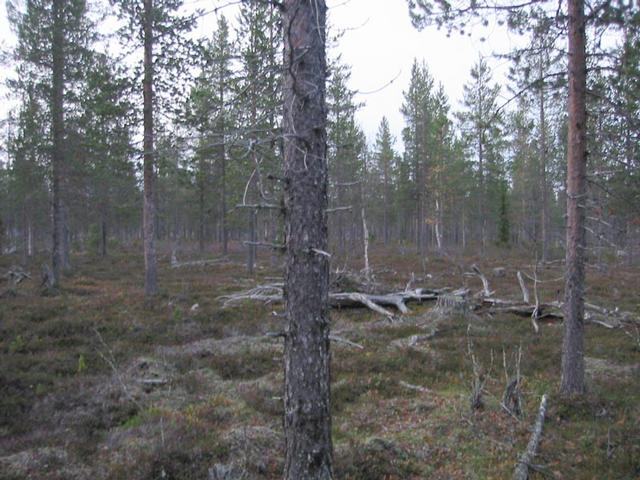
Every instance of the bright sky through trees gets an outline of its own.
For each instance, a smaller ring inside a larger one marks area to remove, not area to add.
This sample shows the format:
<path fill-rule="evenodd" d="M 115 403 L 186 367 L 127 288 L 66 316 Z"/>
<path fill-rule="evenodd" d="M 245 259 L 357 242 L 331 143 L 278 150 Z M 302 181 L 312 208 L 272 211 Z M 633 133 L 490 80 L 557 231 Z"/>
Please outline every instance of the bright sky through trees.
<path fill-rule="evenodd" d="M 518 39 L 501 27 L 474 30 L 471 36 L 452 35 L 448 39 L 446 32 L 431 28 L 421 33 L 411 26 L 405 0 L 330 0 L 328 4 L 329 10 L 329 22 L 334 33 L 342 32 L 340 39 L 328 54 L 333 57 L 340 54 L 344 63 L 352 67 L 350 87 L 360 93 L 356 99 L 364 104 L 357 117 L 369 141 L 373 141 L 382 116 L 387 116 L 392 134 L 399 140 L 403 122 L 399 109 L 402 102 L 402 93 L 408 86 L 413 58 L 425 59 L 437 83 L 442 83 L 454 109 L 458 108 L 462 93 L 462 87 L 479 55 L 487 56 L 509 50 Z M 5 5 L 3 1 L 0 6 L 0 35 L 3 47 L 14 42 L 7 22 Z M 214 12 L 202 17 L 197 34 L 207 36 L 217 23 Z M 219 10 L 233 23 L 237 14 L 237 5 L 227 2 L 215 1 L 221 5 L 229 5 Z M 488 59 L 497 80 L 508 67 L 508 61 Z M 210 2 L 195 2 L 195 7 L 207 10 Z M 0 118 L 6 118 L 5 107 L 1 107 Z M 3 77 L 10 73 L 3 65 Z M 401 148 L 401 142 L 397 142 L 396 148 Z"/>

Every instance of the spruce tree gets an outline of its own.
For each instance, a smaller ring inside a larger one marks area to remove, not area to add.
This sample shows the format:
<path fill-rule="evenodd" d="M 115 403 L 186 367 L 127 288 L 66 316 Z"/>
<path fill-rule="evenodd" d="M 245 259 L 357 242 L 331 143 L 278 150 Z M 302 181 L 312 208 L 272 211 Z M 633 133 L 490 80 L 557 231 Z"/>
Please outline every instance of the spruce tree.
<path fill-rule="evenodd" d="M 176 79 L 185 72 L 190 55 L 191 44 L 185 36 L 195 25 L 195 16 L 183 16 L 179 12 L 183 4 L 183 0 L 143 0 L 142 3 L 136 0 L 110 0 L 118 9 L 118 16 L 126 22 L 119 32 L 123 43 L 142 50 L 142 57 L 138 63 L 137 76 L 142 78 L 143 147 L 142 151 L 143 163 L 143 227 L 145 270 L 145 294 L 150 296 L 158 293 L 156 245 L 156 207 L 154 190 L 155 162 L 154 132 L 155 126 L 154 120 L 157 107 L 163 106 L 166 112 L 174 96 L 185 94 L 181 90 L 183 84 Z M 157 90 L 164 93 L 158 96 L 155 89 L 159 83 L 161 88 Z"/>

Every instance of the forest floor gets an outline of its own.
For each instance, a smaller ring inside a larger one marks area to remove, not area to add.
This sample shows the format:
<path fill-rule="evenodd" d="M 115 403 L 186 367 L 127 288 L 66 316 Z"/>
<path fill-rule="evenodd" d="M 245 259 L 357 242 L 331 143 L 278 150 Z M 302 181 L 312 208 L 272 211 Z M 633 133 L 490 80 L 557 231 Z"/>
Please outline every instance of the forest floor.
<path fill-rule="evenodd" d="M 144 299 L 141 254 L 122 250 L 103 258 L 87 254 L 73 256 L 74 268 L 57 293 L 39 289 L 40 258 L 26 266 L 32 277 L 18 285 L 15 293 L 0 297 L 0 479 L 207 479 L 211 468 L 222 478 L 281 479 L 283 464 L 283 348 L 281 340 L 264 334 L 283 330 L 282 306 L 248 302 L 226 307 L 218 297 L 274 281 L 283 271 L 270 267 L 267 253 L 255 275 L 248 275 L 240 248 L 225 261 L 211 265 L 170 268 L 170 253 L 159 256 L 160 296 Z M 640 479 L 640 270 L 611 265 L 587 268 L 587 300 L 604 308 L 631 311 L 636 319 L 611 329 L 593 322 L 585 326 L 585 360 L 589 390 L 582 398 L 564 398 L 558 394 L 562 336 L 562 321 L 541 322 L 536 334 L 529 319 L 489 310 L 434 315 L 434 302 L 409 303 L 410 312 L 391 321 L 367 309 L 332 310 L 332 334 L 362 345 L 364 349 L 332 341 L 332 400 L 335 479 L 509 479 L 520 454 L 525 450 L 543 393 L 549 396 L 541 443 L 530 479 Z M 417 279 L 413 287 L 482 289 L 478 277 L 466 275 L 474 262 L 487 275 L 495 298 L 521 299 L 516 270 L 533 273 L 531 261 L 514 253 L 497 252 L 485 259 L 431 254 L 424 260 L 412 253 L 378 247 L 372 250 L 371 261 L 376 280 L 392 291 L 403 290 L 414 272 Z M 521 420 L 507 413 L 500 404 L 506 385 L 503 357 L 512 376 L 520 346 L 523 408 Z M 556 301 L 563 288 L 561 263 L 538 266 L 540 301 Z M 483 385 L 482 408 L 471 411 L 470 398 L 473 368 L 468 348 L 471 343 Z M 0 275 L 20 260 L 16 257 L 1 256 Z M 505 276 L 495 278 L 490 275 L 494 267 L 505 267 Z M 332 266 L 362 268 L 345 260 Z M 199 258 L 183 250 L 179 260 Z"/>

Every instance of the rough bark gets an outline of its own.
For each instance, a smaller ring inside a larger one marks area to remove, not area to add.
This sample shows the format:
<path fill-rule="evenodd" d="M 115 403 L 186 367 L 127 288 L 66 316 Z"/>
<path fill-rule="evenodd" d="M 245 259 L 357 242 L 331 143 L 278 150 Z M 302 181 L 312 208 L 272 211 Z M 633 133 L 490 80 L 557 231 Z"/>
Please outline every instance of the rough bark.
<path fill-rule="evenodd" d="M 569 64 L 568 72 L 569 84 L 569 113 L 567 187 L 567 228 L 564 332 L 562 356 L 562 369 L 561 392 L 565 394 L 581 394 L 585 391 L 584 368 L 584 293 L 585 272 L 584 268 L 586 243 L 585 223 L 586 161 L 585 135 L 586 125 L 586 65 L 584 0 L 569 0 L 568 5 Z"/>
<path fill-rule="evenodd" d="M 157 263 L 155 243 L 155 211 L 154 188 L 154 144 L 153 121 L 153 0 L 144 0 L 144 17 L 143 21 L 144 43 L 143 120 L 144 137 L 143 174 L 143 226 L 145 269 L 145 292 L 148 296 L 157 294 L 158 290 L 157 283 Z"/>
<path fill-rule="evenodd" d="M 52 5 L 53 26 L 52 37 L 52 71 L 51 110 L 52 120 L 51 124 L 53 145 L 52 152 L 52 215 L 53 219 L 52 238 L 52 253 L 51 286 L 58 286 L 60 282 L 61 270 L 63 266 L 62 252 L 64 247 L 64 225 L 62 197 L 62 192 L 64 181 L 64 170 L 63 166 L 64 158 L 63 148 L 64 136 L 64 115 L 63 110 L 64 88 L 64 33 L 63 4 L 62 0 L 53 0 Z"/>
<path fill-rule="evenodd" d="M 327 251 L 327 178 L 325 88 L 326 68 L 325 43 L 326 6 L 324 0 L 284 0 L 283 5 L 284 59 L 284 113 L 283 117 L 285 182 L 285 230 L 287 247 L 285 281 L 285 312 L 287 323 L 285 342 L 285 433 L 286 440 L 285 479 L 333 479 L 330 403 L 329 304 L 329 259 L 316 251 Z"/>

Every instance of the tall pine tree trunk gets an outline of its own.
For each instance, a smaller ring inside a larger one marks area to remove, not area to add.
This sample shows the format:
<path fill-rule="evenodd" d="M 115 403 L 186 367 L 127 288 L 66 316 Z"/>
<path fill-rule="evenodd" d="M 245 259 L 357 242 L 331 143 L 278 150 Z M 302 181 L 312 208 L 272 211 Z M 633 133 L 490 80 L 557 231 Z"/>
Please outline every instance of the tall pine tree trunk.
<path fill-rule="evenodd" d="M 540 133 L 539 148 L 541 176 L 541 257 L 542 262 L 548 261 L 548 199 L 547 176 L 547 152 L 546 129 L 545 102 L 544 83 L 540 86 L 539 97 L 539 111 Z M 540 61 L 540 77 L 542 82 L 543 75 L 542 59 Z"/>
<path fill-rule="evenodd" d="M 205 235 L 205 188 L 206 190 L 205 181 L 205 167 L 206 169 L 204 158 L 200 158 L 199 161 L 198 198 L 198 230 L 199 252 L 201 255 L 204 251 Z"/>
<path fill-rule="evenodd" d="M 52 120 L 51 124 L 53 145 L 52 154 L 52 215 L 53 219 L 52 240 L 52 286 L 59 286 L 61 279 L 61 271 L 63 267 L 64 232 L 64 216 L 62 198 L 62 193 L 64 182 L 64 154 L 63 150 L 64 134 L 64 115 L 63 110 L 64 88 L 64 37 L 63 0 L 53 0 L 52 5 L 53 26 L 52 37 L 52 71 L 51 110 Z"/>
<path fill-rule="evenodd" d="M 567 229 L 564 334 L 562 356 L 562 369 L 561 392 L 565 394 L 581 394 L 585 391 L 584 368 L 584 299 L 586 234 L 585 229 L 586 183 L 586 81 L 586 41 L 584 7 L 584 0 L 568 0 L 569 66 L 568 70 L 569 86 L 569 120 L 567 176 Z"/>
<path fill-rule="evenodd" d="M 285 232 L 286 236 L 285 309 L 287 324 L 285 339 L 285 431 L 286 441 L 285 480 L 329 479 L 333 478 L 330 403 L 329 305 L 328 301 L 329 269 L 327 229 L 327 178 L 325 84 L 326 72 L 325 41 L 326 7 L 324 0 L 284 0 L 283 6 L 284 56 L 284 104 L 283 127 L 285 175 Z"/>
<path fill-rule="evenodd" d="M 257 209 L 250 209 L 249 214 L 249 238 L 250 242 L 248 245 L 248 252 L 247 263 L 248 273 L 252 274 L 255 272 L 256 254 L 257 230 L 257 218 L 258 214 Z"/>
<path fill-rule="evenodd" d="M 479 200 L 481 231 L 481 256 L 485 253 L 487 234 L 486 233 L 487 217 L 486 219 L 487 212 L 486 205 L 485 206 L 486 198 L 484 164 L 484 144 L 481 130 L 478 134 L 478 163 L 480 202 Z"/>
<path fill-rule="evenodd" d="M 222 255 L 228 255 L 228 238 L 227 219 L 226 196 L 226 160 L 224 150 L 221 157 L 221 193 L 220 191 L 221 199 L 221 224 L 222 246 Z"/>
<path fill-rule="evenodd" d="M 144 15 L 143 22 L 144 44 L 143 117 L 144 138 L 143 143 L 144 152 L 143 157 L 143 236 L 145 267 L 145 292 L 148 296 L 157 294 L 157 264 L 155 242 L 155 210 L 154 187 L 154 143 L 153 120 L 153 0 L 144 0 Z"/>
<path fill-rule="evenodd" d="M 226 124 L 221 111 L 219 120 L 217 124 L 217 129 L 220 135 L 218 150 L 218 154 L 220 163 L 220 209 L 221 217 L 222 255 L 228 255 L 228 249 L 227 213 L 226 198 L 226 139 L 225 132 Z M 224 79 L 220 77 L 219 82 L 220 86 L 218 94 L 219 105 L 224 105 Z"/>
<path fill-rule="evenodd" d="M 100 243 L 100 255 L 104 258 L 107 254 L 107 223 L 106 216 L 104 213 L 101 220 Z"/>

